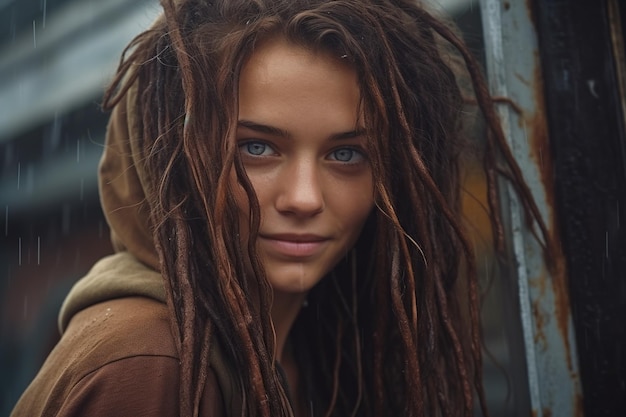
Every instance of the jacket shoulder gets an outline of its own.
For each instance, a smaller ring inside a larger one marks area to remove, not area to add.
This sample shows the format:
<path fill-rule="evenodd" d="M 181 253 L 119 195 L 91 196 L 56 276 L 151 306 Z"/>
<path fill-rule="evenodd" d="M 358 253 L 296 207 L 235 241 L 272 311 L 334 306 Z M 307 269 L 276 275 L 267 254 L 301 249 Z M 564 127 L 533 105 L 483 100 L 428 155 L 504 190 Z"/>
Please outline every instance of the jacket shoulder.
<path fill-rule="evenodd" d="M 14 409 L 12 416 L 113 416 L 128 415 L 157 416 L 178 414 L 179 368 L 179 359 L 170 329 L 166 305 L 146 297 L 126 297 L 99 303 L 77 313 L 72 319 L 64 335 Z M 211 415 L 221 415 L 221 394 L 215 378 L 211 373 L 207 382 L 208 402 L 204 408 L 213 410 Z"/>

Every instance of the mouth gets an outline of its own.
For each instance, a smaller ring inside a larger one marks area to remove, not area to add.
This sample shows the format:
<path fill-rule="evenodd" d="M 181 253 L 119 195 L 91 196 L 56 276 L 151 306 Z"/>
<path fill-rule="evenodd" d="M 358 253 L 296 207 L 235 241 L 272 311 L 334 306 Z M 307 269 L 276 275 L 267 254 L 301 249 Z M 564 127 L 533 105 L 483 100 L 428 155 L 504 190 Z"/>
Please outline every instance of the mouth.
<path fill-rule="evenodd" d="M 259 237 L 260 242 L 266 249 L 269 253 L 273 253 L 281 257 L 288 258 L 306 258 L 311 257 L 321 252 L 330 239 L 322 236 L 311 234 L 261 234 Z"/>

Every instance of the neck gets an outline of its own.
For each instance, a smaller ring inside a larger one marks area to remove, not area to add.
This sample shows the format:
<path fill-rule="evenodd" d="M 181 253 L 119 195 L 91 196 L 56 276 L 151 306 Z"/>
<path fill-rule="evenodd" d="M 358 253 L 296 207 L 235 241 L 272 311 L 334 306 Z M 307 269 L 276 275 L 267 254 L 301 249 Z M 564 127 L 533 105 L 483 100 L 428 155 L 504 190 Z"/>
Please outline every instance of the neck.
<path fill-rule="evenodd" d="M 275 291 L 271 314 L 272 319 L 275 331 L 276 341 L 276 360 L 283 366 L 288 356 L 285 352 L 285 347 L 289 333 L 299 313 L 303 303 L 306 297 L 306 293 L 302 293 L 294 294 Z"/>

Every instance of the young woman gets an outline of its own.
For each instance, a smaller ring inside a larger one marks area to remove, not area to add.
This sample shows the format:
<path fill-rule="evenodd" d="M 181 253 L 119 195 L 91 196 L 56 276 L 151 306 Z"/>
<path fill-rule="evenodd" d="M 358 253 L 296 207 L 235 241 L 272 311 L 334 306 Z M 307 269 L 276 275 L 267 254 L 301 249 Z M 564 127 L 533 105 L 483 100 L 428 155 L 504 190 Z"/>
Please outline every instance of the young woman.
<path fill-rule="evenodd" d="M 476 65 L 452 30 L 410 0 L 163 0 L 164 15 L 131 43 L 103 103 L 113 110 L 100 169 L 101 199 L 118 253 L 100 261 L 69 295 L 59 317 L 64 336 L 14 410 L 14 416 L 434 416 L 471 416 L 477 399 L 486 415 L 481 376 L 481 345 L 477 308 L 477 284 L 471 248 L 464 235 L 460 210 L 459 158 L 468 146 L 461 124 L 463 102 L 450 49 L 464 57 L 491 131 L 489 146 L 500 147 L 510 167 L 514 168 Z M 513 180 L 524 189 L 518 175 Z"/>

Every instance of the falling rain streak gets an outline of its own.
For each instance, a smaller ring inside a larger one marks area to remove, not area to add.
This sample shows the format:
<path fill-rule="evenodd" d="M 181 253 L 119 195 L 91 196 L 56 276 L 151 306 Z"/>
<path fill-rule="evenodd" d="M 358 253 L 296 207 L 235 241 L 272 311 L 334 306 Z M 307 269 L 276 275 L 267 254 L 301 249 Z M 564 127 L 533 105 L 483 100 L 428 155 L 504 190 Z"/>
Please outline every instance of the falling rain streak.
<path fill-rule="evenodd" d="M 46 26 L 47 8 L 47 0 L 43 0 L 43 11 L 42 28 L 46 29 L 45 28 Z"/>
<path fill-rule="evenodd" d="M 19 162 L 17 165 L 17 188 L 19 191 L 20 187 L 20 183 L 21 169 L 21 165 Z"/>
<path fill-rule="evenodd" d="M 18 238 L 18 265 L 21 266 L 22 264 L 22 239 L 20 238 Z"/>
<path fill-rule="evenodd" d="M 41 250 L 40 252 L 41 247 L 40 244 L 41 239 L 40 236 L 38 236 L 37 241 L 37 265 L 40 265 L 40 258 L 41 260 L 40 254 Z"/>
<path fill-rule="evenodd" d="M 9 216 L 9 207 L 7 204 L 5 212 L 5 236 L 8 236 L 8 232 Z"/>
<path fill-rule="evenodd" d="M 78 139 L 77 142 L 77 147 L 76 162 L 79 163 L 80 161 L 80 139 Z"/>
<path fill-rule="evenodd" d="M 34 19 L 32 23 L 33 25 L 33 43 L 35 49 L 37 47 L 36 40 L 36 22 Z"/>

